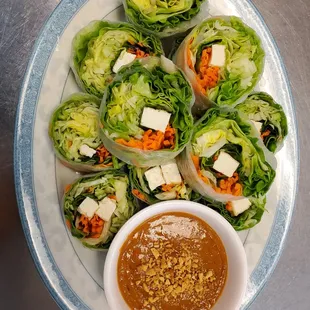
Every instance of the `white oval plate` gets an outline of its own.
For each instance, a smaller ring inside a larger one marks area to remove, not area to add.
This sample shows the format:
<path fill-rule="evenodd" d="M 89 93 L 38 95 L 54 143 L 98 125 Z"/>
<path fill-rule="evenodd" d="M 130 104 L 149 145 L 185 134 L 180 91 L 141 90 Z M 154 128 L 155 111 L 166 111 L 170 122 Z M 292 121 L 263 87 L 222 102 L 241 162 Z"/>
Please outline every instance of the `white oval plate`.
<path fill-rule="evenodd" d="M 15 179 L 17 196 L 22 223 L 31 253 L 42 278 L 56 302 L 62 309 L 108 309 L 103 287 L 102 273 L 105 255 L 84 248 L 68 234 L 62 218 L 59 200 L 63 193 L 64 185 L 73 181 L 78 175 L 60 164 L 55 158 L 48 136 L 48 125 L 51 114 L 63 98 L 78 90 L 69 67 L 69 61 L 72 39 L 79 30 L 95 19 L 124 20 L 124 13 L 120 0 L 62 0 L 44 27 L 35 46 L 33 54 L 29 64 L 21 94 L 16 124 L 15 143 Z M 204 12 L 205 16 L 216 15 L 234 15 L 242 17 L 247 24 L 254 28 L 262 39 L 267 55 L 265 70 L 257 90 L 263 90 L 269 93 L 283 106 L 288 118 L 289 134 L 282 149 L 277 155 L 278 162 L 277 177 L 269 194 L 266 212 L 261 223 L 249 231 L 240 233 L 246 251 L 249 273 L 249 280 L 247 292 L 243 302 L 243 309 L 248 308 L 264 285 L 274 269 L 283 248 L 294 206 L 298 178 L 299 160 L 298 141 L 295 114 L 288 78 L 277 47 L 261 16 L 252 3 L 245 0 L 210 0 L 209 11 Z"/>

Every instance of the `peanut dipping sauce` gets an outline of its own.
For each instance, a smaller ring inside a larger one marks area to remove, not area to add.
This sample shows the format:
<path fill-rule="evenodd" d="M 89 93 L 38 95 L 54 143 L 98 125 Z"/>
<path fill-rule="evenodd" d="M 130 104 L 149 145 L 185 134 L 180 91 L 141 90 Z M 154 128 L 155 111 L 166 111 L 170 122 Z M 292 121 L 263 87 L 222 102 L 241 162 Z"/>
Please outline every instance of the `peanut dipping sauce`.
<path fill-rule="evenodd" d="M 149 309 L 154 310 L 204 310 L 211 309 L 219 298 L 224 287 L 227 276 L 227 258 L 225 249 L 218 235 L 208 224 L 199 218 L 188 213 L 174 212 L 169 212 L 150 218 L 134 230 L 128 237 L 121 248 L 118 263 L 118 282 L 121 293 L 129 308 L 133 310 Z"/>

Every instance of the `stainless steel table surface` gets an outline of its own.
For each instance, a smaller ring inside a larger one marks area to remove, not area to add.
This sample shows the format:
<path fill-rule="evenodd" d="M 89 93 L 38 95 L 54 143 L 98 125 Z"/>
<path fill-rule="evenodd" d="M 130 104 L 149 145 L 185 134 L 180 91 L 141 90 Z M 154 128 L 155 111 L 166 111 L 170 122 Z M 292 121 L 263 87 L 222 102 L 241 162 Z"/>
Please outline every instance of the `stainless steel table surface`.
<path fill-rule="evenodd" d="M 13 177 L 13 141 L 15 116 L 21 83 L 32 48 L 37 35 L 45 20 L 56 6 L 60 0 L 0 0 L 0 194 L 0 309 L 41 309 L 47 310 L 58 309 L 56 305 L 45 288 L 35 268 L 28 250 L 21 226 L 15 197 Z M 308 168 L 310 164 L 310 0 L 254 0 L 255 4 L 259 9 L 276 40 L 286 65 L 292 86 L 298 116 L 301 153 L 301 171 L 297 204 L 286 245 L 278 265 L 272 277 L 252 306 L 252 310 L 286 309 L 303 310 L 310 309 L 310 172 Z"/>

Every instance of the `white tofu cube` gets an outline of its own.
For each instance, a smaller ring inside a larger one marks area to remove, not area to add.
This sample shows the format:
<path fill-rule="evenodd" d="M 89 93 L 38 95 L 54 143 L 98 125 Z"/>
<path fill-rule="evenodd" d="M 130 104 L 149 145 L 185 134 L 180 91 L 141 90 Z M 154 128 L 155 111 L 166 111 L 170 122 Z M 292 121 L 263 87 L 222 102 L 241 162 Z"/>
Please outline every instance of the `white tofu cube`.
<path fill-rule="evenodd" d="M 251 204 L 250 200 L 246 198 L 243 198 L 243 199 L 232 201 L 231 202 L 232 209 L 231 213 L 235 216 L 237 216 L 245 211 L 250 208 Z"/>
<path fill-rule="evenodd" d="M 110 220 L 116 208 L 116 201 L 107 197 L 104 198 L 104 199 L 99 202 L 99 207 L 96 211 L 95 213 L 102 219 L 107 222 L 108 221 Z"/>
<path fill-rule="evenodd" d="M 81 149 L 79 150 L 81 155 L 86 156 L 91 158 L 92 157 L 96 154 L 96 150 L 95 150 L 91 148 L 87 145 L 83 145 L 79 148 Z"/>
<path fill-rule="evenodd" d="M 167 126 L 168 126 L 171 115 L 172 114 L 162 110 L 158 110 L 151 108 L 147 107 L 143 109 L 143 111 L 141 119 L 141 126 L 143 126 L 154 130 L 158 130 L 162 132 L 165 132 Z"/>
<path fill-rule="evenodd" d="M 179 172 L 178 166 L 177 165 L 175 161 L 172 161 L 164 165 L 161 165 L 162 173 L 166 184 L 178 184 L 182 183 L 182 178 Z"/>
<path fill-rule="evenodd" d="M 227 176 L 228 177 L 232 177 L 234 172 L 235 172 L 240 164 L 240 163 L 228 154 L 224 152 L 220 152 L 220 154 L 218 158 L 214 163 L 213 168 L 217 171 Z"/>
<path fill-rule="evenodd" d="M 145 176 L 148 182 L 150 190 L 152 191 L 158 187 L 159 186 L 165 184 L 165 180 L 164 180 L 161 168 L 158 166 L 155 167 L 150 169 L 145 172 Z"/>
<path fill-rule="evenodd" d="M 261 122 L 251 121 L 255 127 L 258 131 L 260 134 L 261 132 L 261 131 L 263 124 Z"/>
<path fill-rule="evenodd" d="M 210 63 L 210 66 L 215 66 L 222 67 L 225 65 L 226 59 L 225 49 L 226 49 L 225 45 L 219 45 L 215 44 L 213 45 L 212 46 L 212 51 Z"/>
<path fill-rule="evenodd" d="M 136 56 L 136 55 L 129 53 L 125 51 L 122 51 L 118 59 L 116 61 L 113 67 L 113 72 L 116 73 L 124 66 L 130 63 L 134 60 L 135 60 Z"/>
<path fill-rule="evenodd" d="M 77 210 L 79 213 L 89 218 L 90 219 L 93 217 L 98 208 L 99 207 L 97 202 L 94 200 L 88 197 L 87 196 L 79 206 Z"/>

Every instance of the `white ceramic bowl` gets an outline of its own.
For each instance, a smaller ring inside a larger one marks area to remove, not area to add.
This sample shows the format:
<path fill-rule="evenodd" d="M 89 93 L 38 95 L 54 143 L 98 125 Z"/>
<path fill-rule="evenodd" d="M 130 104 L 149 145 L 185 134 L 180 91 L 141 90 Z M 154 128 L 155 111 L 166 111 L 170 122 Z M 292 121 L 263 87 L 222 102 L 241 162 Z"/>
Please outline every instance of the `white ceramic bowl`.
<path fill-rule="evenodd" d="M 114 239 L 110 247 L 106 258 L 104 270 L 104 288 L 107 300 L 111 310 L 128 310 L 129 308 L 123 299 L 118 286 L 117 273 L 117 267 L 120 250 L 123 244 L 126 240 L 129 234 L 139 225 L 150 218 L 159 214 L 169 212 L 185 212 L 196 216 L 202 219 L 212 227 L 221 239 L 226 250 L 228 262 L 228 275 L 224 289 L 218 301 L 212 310 L 235 310 L 239 309 L 245 292 L 247 281 L 247 264 L 245 252 L 240 238 L 232 227 L 221 215 L 209 208 L 198 203 L 186 201 L 174 200 L 155 204 L 146 208 L 135 215 L 123 226 Z"/>

